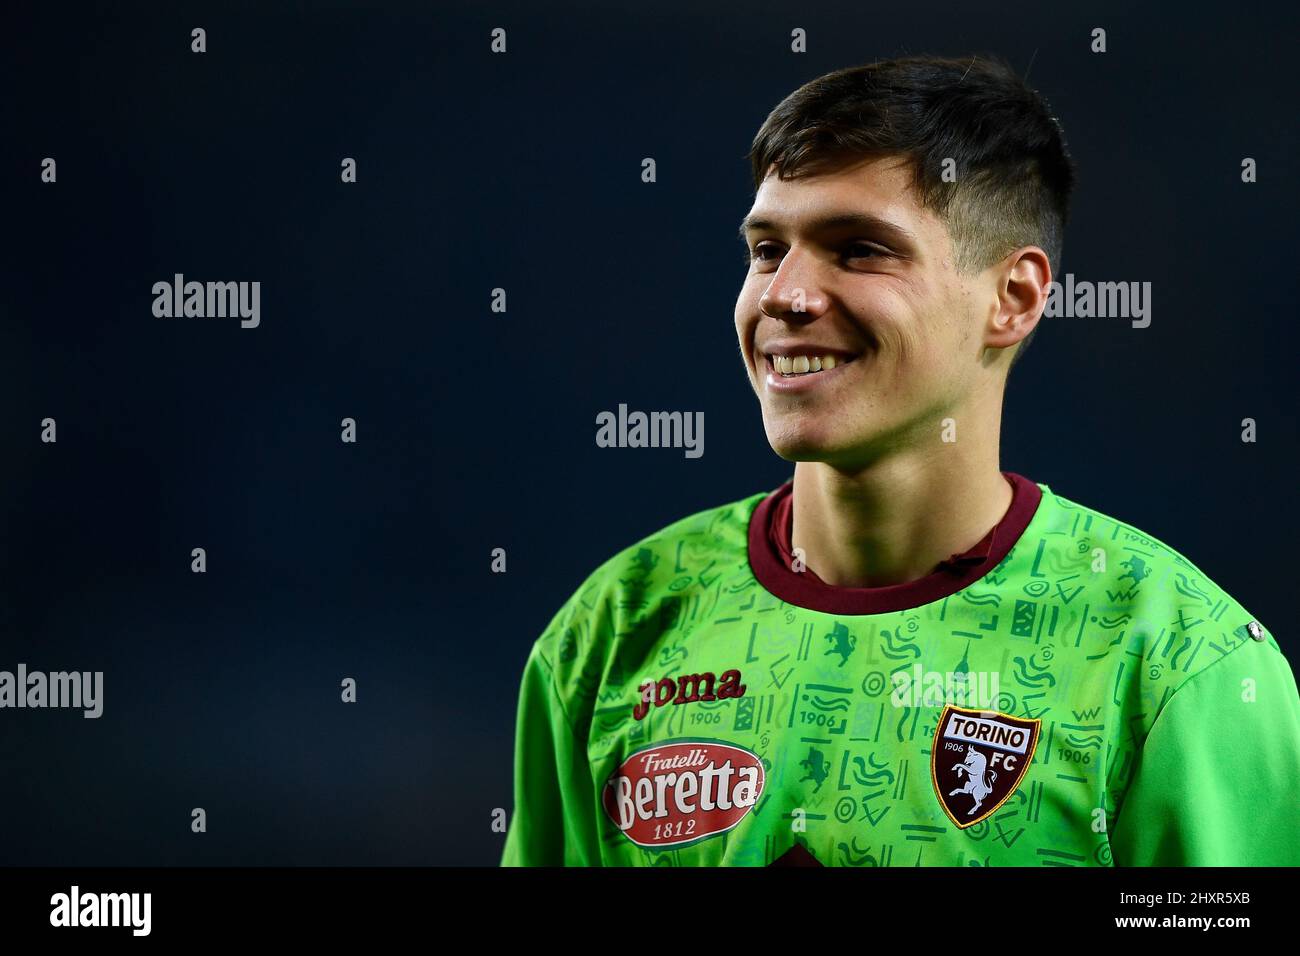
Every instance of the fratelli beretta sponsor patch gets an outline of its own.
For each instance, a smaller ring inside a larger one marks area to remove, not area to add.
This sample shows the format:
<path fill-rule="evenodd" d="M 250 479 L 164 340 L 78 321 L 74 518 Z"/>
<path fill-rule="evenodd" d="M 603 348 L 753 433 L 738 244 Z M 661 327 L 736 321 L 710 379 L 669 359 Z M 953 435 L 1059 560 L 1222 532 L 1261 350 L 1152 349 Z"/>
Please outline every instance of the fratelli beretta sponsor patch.
<path fill-rule="evenodd" d="M 654 848 L 679 846 L 722 833 L 735 827 L 757 803 L 765 785 L 765 771 L 759 756 L 742 747 L 704 740 L 680 740 L 660 743 L 631 754 L 607 781 L 601 798 L 606 813 L 622 833 L 639 846 Z"/>

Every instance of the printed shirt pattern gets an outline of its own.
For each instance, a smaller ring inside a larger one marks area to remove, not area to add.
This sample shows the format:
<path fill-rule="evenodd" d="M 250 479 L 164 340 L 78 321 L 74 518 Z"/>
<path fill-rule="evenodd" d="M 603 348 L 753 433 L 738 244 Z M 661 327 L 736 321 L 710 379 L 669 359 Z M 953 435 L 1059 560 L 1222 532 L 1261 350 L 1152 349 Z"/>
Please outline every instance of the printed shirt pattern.
<path fill-rule="evenodd" d="M 598 568 L 559 610 L 528 655 L 519 701 L 515 763 L 515 805 L 502 860 L 505 865 L 728 865 L 923 866 L 1300 865 L 1300 836 L 1293 786 L 1300 777 L 1300 702 L 1293 673 L 1271 633 L 1182 556 L 1151 536 L 1057 495 L 1040 483 L 1041 498 L 1028 525 L 993 569 L 955 593 L 918 606 L 872 614 L 833 614 L 785 602 L 760 585 L 749 562 L 750 521 L 767 492 L 690 516 L 619 552 Z M 731 695 L 698 700 L 700 675 L 713 675 L 715 692 L 732 670 Z M 991 725 L 940 723 L 955 707 L 982 711 Z M 1018 728 L 1037 728 L 1034 743 L 1010 743 Z M 684 694 L 660 693 L 688 678 Z M 1011 776 L 996 773 L 1011 758 Z"/>

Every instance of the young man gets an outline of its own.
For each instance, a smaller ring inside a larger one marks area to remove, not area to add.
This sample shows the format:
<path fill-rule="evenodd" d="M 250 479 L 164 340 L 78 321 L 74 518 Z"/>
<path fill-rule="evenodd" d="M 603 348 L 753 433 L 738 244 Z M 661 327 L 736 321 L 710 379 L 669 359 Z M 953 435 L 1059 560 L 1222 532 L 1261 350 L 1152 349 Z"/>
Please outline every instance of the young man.
<path fill-rule="evenodd" d="M 515 803 L 502 863 L 521 865 L 1300 865 L 1300 830 L 1292 788 L 1300 778 L 1300 701 L 1291 669 L 1270 632 L 1179 553 L 1137 530 L 999 467 L 1000 416 L 1007 374 L 1037 327 L 1058 262 L 1074 173 L 1048 106 L 1005 65 L 980 59 L 907 58 L 829 74 L 795 91 L 770 114 L 751 148 L 756 197 L 742 228 L 750 265 L 734 311 L 740 349 L 774 451 L 796 464 L 792 483 L 679 521 L 605 561 L 560 610 L 528 656 L 518 710 Z"/>

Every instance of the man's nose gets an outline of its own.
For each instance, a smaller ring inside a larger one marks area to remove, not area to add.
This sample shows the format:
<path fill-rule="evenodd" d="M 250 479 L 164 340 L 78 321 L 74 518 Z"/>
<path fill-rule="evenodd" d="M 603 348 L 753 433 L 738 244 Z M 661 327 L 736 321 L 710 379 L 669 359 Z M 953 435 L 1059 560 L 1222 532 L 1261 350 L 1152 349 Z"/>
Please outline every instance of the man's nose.
<path fill-rule="evenodd" d="M 811 257 L 791 250 L 785 256 L 760 300 L 760 310 L 766 315 L 789 323 L 801 323 L 811 321 L 824 312 L 826 305 L 826 298 L 816 275 L 815 264 Z"/>

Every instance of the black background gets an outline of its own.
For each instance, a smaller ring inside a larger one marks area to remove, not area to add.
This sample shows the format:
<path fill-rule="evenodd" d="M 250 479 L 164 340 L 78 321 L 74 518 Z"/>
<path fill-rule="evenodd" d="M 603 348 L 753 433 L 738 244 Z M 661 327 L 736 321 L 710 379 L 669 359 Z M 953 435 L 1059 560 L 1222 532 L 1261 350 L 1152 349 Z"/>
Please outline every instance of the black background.
<path fill-rule="evenodd" d="M 611 553 L 685 515 L 777 486 L 792 469 L 771 452 L 737 350 L 731 315 L 744 272 L 735 229 L 753 199 L 745 153 L 766 112 L 797 85 L 830 70 L 899 54 L 998 52 L 1043 92 L 1060 118 L 1081 175 L 1062 268 L 1081 279 L 1153 283 L 1150 328 L 1115 319 L 1048 319 L 1010 380 L 1001 465 L 1151 534 L 1184 554 L 1270 628 L 1294 658 L 1295 318 L 1294 15 L 1242 9 L 1141 14 L 1119 4 L 1074 14 L 1046 6 L 591 2 L 538 4 L 134 4 L 6 9 L 0 59 L 4 233 L 0 395 L 0 669 L 104 671 L 104 717 L 85 721 L 77 711 L 0 711 L 0 863 L 33 865 L 318 864 L 496 864 L 503 838 L 489 827 L 493 808 L 510 808 L 515 700 L 526 651 L 564 600 Z M 155 319 L 151 286 L 180 272 L 189 279 L 261 281 L 261 327 L 242 330 L 237 319 Z M 618 407 L 705 412 L 705 451 L 596 448 L 595 415 Z M 339 681 L 357 678 L 358 704 L 340 704 Z M 339 183 L 341 158 L 357 159 L 359 183 Z M 190 808 L 207 809 L 208 833 L 190 833 Z M 489 32 L 506 27 L 509 53 L 492 55 Z M 343 417 L 358 420 L 358 444 L 338 440 Z M 508 549 L 508 573 L 490 573 L 492 548 Z M 190 573 L 191 548 L 207 549 L 208 573 Z M 1094 26 L 1107 29 L 1109 53 L 1089 52 Z M 58 420 L 58 444 L 39 442 L 44 417 Z M 1259 182 L 1241 183 L 1242 157 L 1258 160 Z M 208 53 L 189 52 L 193 27 L 207 29 Z M 793 28 L 808 31 L 808 54 L 789 52 Z M 40 183 L 44 157 L 58 160 L 58 184 Z M 1257 419 L 1258 443 L 1241 443 L 1242 418 Z M 493 288 L 507 289 L 508 313 L 489 311 Z M 658 183 L 639 180 L 645 156 L 658 161 Z"/>

